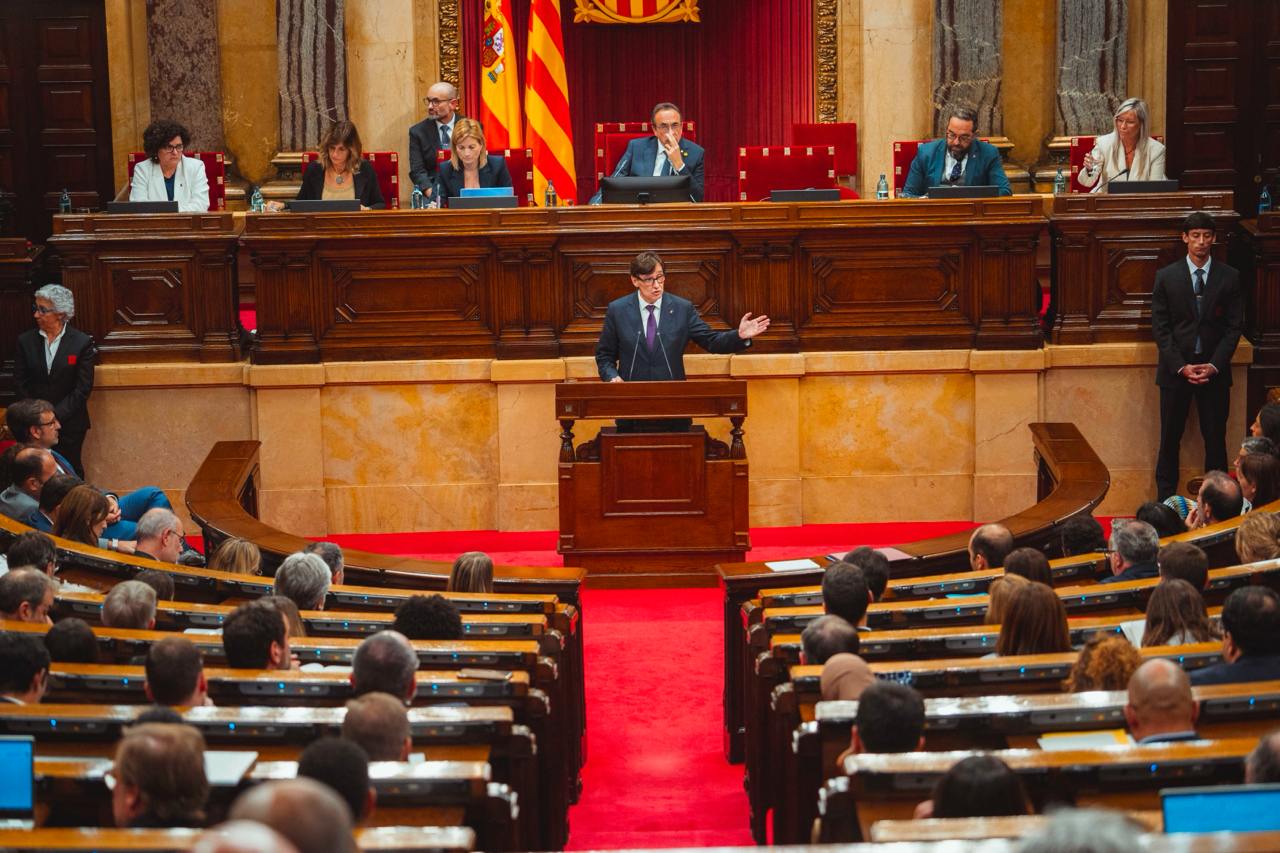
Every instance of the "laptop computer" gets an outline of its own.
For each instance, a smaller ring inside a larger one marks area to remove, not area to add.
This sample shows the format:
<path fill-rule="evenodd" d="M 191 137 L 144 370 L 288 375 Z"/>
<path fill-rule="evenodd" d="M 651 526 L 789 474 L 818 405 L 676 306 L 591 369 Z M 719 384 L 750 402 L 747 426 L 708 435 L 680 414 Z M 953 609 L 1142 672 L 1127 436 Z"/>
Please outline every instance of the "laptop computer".
<path fill-rule="evenodd" d="M 5 780 L 0 786 L 0 828 L 32 829 L 34 825 L 34 736 L 0 736 L 0 779 Z"/>
<path fill-rule="evenodd" d="M 514 196 L 514 191 L 512 187 L 477 187 L 473 188 L 463 187 L 460 192 L 462 197 L 493 197 Z"/>
<path fill-rule="evenodd" d="M 177 201 L 108 201 L 107 206 L 107 212 L 113 214 L 139 214 L 162 213 L 178 213 L 179 209 Z"/>
<path fill-rule="evenodd" d="M 465 195 L 463 196 L 450 196 L 448 204 L 448 209 L 518 208 L 518 201 L 514 195 L 503 195 L 499 196 L 487 195 Z"/>
<path fill-rule="evenodd" d="M 1115 181 L 1107 184 L 1107 192 L 1112 194 L 1163 193 L 1170 192 L 1177 192 L 1179 188 L 1179 181 L 1175 179 L 1168 180 Z"/>
<path fill-rule="evenodd" d="M 840 201 L 840 190 L 836 188 L 807 188 L 805 189 L 776 189 L 770 191 L 770 201 L 777 202 L 793 202 Z"/>
<path fill-rule="evenodd" d="M 287 209 L 293 212 L 306 213 L 345 212 L 360 212 L 360 203 L 358 199 L 314 199 L 304 200 L 297 199 L 286 202 Z"/>
<path fill-rule="evenodd" d="M 1160 793 L 1163 818 L 1163 832 L 1168 833 L 1203 833 L 1225 831 L 1239 832 L 1280 830 L 1280 784 L 1261 784 L 1257 785 L 1232 785 L 1162 789 Z"/>
<path fill-rule="evenodd" d="M 997 197 L 999 193 L 999 188 L 993 185 L 936 185 L 928 187 L 927 195 L 929 199 L 960 199 Z"/>

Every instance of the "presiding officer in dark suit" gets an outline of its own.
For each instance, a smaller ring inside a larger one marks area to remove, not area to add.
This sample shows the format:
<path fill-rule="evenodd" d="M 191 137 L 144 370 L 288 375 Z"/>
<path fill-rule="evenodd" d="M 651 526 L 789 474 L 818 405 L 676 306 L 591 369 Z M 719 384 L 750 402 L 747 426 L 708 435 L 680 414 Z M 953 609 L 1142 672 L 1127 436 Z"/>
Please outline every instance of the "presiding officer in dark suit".
<path fill-rule="evenodd" d="M 304 173 L 302 184 L 296 198 L 302 200 L 358 199 L 362 209 L 383 209 L 385 205 L 373 166 L 363 159 L 362 145 L 355 124 L 349 121 L 338 121 L 328 129 L 319 147 L 319 159 L 310 163 Z"/>
<path fill-rule="evenodd" d="M 463 188 L 512 187 L 512 180 L 502 156 L 488 154 L 482 128 L 479 122 L 461 117 L 455 124 L 450 161 L 440 164 L 437 186 L 439 203 L 447 207 L 449 198 L 461 196 Z"/>
<path fill-rule="evenodd" d="M 665 292 L 665 274 L 663 261 L 655 252 L 645 251 L 636 256 L 630 264 L 630 279 L 637 292 L 620 297 L 609 304 L 595 355 L 601 379 L 606 382 L 684 380 L 683 353 L 689 340 L 712 353 L 734 353 L 750 347 L 750 339 L 766 331 L 770 322 L 767 316 L 754 317 L 749 312 L 744 315 L 737 330 L 715 332 L 700 317 L 690 300 Z"/>
<path fill-rule="evenodd" d="M 947 113 L 948 118 L 945 138 L 920 145 L 910 167 L 909 173 L 901 194 L 902 197 L 925 197 L 931 185 L 996 186 L 1001 197 L 1012 194 L 999 152 L 995 147 L 975 137 L 977 113 L 968 107 L 952 106 Z"/>
<path fill-rule="evenodd" d="M 83 480 L 85 475 L 81 454 L 84 440 L 90 425 L 87 403 L 93 388 L 96 348 L 91 336 L 69 325 L 75 313 L 74 298 L 70 290 L 60 285 L 48 284 L 36 291 L 33 309 L 36 327 L 20 334 L 15 355 L 15 381 L 18 398 L 43 399 L 52 405 L 61 429 L 55 450 L 67 460 Z"/>
<path fill-rule="evenodd" d="M 456 121 L 462 117 L 458 112 L 458 93 L 456 87 L 447 82 L 442 81 L 434 84 L 427 90 L 426 102 L 428 117 L 410 127 L 409 136 L 410 179 L 413 185 L 429 195 L 435 186 L 438 173 L 438 151 L 450 149 Z"/>
<path fill-rule="evenodd" d="M 636 138 L 630 142 L 612 173 L 612 177 L 634 177 L 690 176 L 690 199 L 696 203 L 704 200 L 704 150 L 694 142 L 682 139 L 682 115 L 675 103 L 663 102 L 654 107 L 651 117 L 653 136 Z M 591 200 L 592 205 L 600 203 L 602 193 L 598 192 Z"/>
<path fill-rule="evenodd" d="M 1160 447 L 1155 471 L 1159 501 L 1176 493 L 1179 470 L 1179 449 L 1192 399 L 1196 400 L 1205 451 L 1205 471 L 1227 470 L 1226 429 L 1232 380 L 1230 366 L 1243 327 L 1244 305 L 1237 270 L 1209 255 L 1215 238 L 1215 223 L 1210 215 L 1197 210 L 1185 218 L 1181 237 L 1187 248 L 1187 256 L 1157 272 L 1152 293 L 1152 328 L 1159 354 L 1155 381 L 1160 390 Z"/>

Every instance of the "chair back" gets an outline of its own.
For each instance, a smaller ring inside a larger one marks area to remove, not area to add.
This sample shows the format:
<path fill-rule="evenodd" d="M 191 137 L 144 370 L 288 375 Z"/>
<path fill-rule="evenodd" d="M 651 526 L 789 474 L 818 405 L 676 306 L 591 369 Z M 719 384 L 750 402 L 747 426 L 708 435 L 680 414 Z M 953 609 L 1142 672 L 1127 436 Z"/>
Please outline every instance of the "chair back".
<path fill-rule="evenodd" d="M 739 180 L 739 201 L 766 201 L 773 190 L 836 188 L 834 164 L 835 151 L 833 146 L 802 147 L 782 146 L 740 148 L 738 158 Z"/>
<path fill-rule="evenodd" d="M 857 123 L 847 122 L 834 123 L 792 123 L 791 141 L 793 146 L 832 146 L 835 151 L 835 171 L 837 176 L 855 176 L 859 174 L 857 131 Z"/>
<path fill-rule="evenodd" d="M 1074 136 L 1070 138 L 1069 156 L 1070 176 L 1069 187 L 1071 193 L 1087 193 L 1092 188 L 1082 185 L 1077 178 L 1083 166 L 1084 157 L 1092 150 L 1097 136 Z"/>
<path fill-rule="evenodd" d="M 226 161 L 224 152 L 191 152 L 183 152 L 186 156 L 200 159 L 204 163 L 208 183 L 209 211 L 226 210 Z M 127 173 L 127 181 L 131 183 L 136 165 L 147 158 L 145 152 L 131 152 L 126 157 Z"/>
<path fill-rule="evenodd" d="M 650 121 L 642 122 L 609 122 L 596 124 L 594 134 L 595 167 L 597 188 L 601 179 L 612 172 L 631 140 L 651 135 L 653 131 Z M 697 142 L 696 125 L 694 121 L 683 121 L 682 138 L 686 138 L 693 142 Z"/>
<path fill-rule="evenodd" d="M 893 146 L 893 165 L 892 186 L 894 197 L 898 197 L 905 185 L 910 169 L 911 164 L 915 158 L 918 148 L 926 140 L 908 140 L 906 141 L 894 141 Z"/>
<path fill-rule="evenodd" d="M 501 156 L 504 160 L 511 178 L 513 191 L 519 207 L 534 206 L 533 195 L 533 170 L 531 149 L 494 149 L 487 152 L 490 156 Z M 451 152 L 447 150 L 437 150 L 437 164 L 450 160 Z"/>

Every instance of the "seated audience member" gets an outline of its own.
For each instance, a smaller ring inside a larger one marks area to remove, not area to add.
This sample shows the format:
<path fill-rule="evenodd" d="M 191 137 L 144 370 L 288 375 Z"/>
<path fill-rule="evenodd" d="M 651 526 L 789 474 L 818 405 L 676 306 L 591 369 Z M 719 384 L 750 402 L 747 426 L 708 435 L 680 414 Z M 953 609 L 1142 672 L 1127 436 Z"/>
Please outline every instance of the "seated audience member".
<path fill-rule="evenodd" d="M 984 620 L 985 624 L 994 625 L 1001 624 L 1005 616 L 1010 601 L 1017 591 L 1031 582 L 1021 575 L 1015 574 L 1006 574 L 991 582 L 988 592 L 989 596 L 988 607 Z"/>
<path fill-rule="evenodd" d="M 416 692 L 416 674 L 419 663 L 418 655 L 406 637 L 396 630 L 378 632 L 364 639 L 353 654 L 351 680 L 354 696 L 358 697 L 370 692 L 383 692 L 410 702 Z"/>
<path fill-rule="evenodd" d="M 996 186 L 1001 197 L 1012 194 L 999 151 L 993 146 L 977 137 L 977 113 L 968 107 L 950 106 L 947 110 L 945 138 L 921 144 L 911 164 L 905 185 L 900 193 L 900 197 L 925 197 L 933 185 Z"/>
<path fill-rule="evenodd" d="M 141 630 L 153 630 L 156 622 L 157 599 L 155 590 L 146 584 L 135 580 L 120 582 L 110 590 L 103 601 L 101 618 L 104 627 Z"/>
<path fill-rule="evenodd" d="M 285 620 L 290 638 L 306 637 L 305 625 L 302 621 L 298 607 L 294 601 L 286 597 L 274 594 L 269 596 L 264 596 L 262 600 L 279 610 Z"/>
<path fill-rule="evenodd" d="M 44 636 L 43 640 L 52 662 L 96 664 L 99 660 L 98 655 L 97 639 L 90 625 L 82 619 L 74 617 L 68 617 L 60 620 L 52 626 Z"/>
<path fill-rule="evenodd" d="M 319 146 L 319 158 L 309 164 L 304 172 L 301 186 L 296 198 L 302 200 L 357 199 L 362 210 L 383 209 L 385 205 L 373 166 L 363 159 L 363 148 L 356 125 L 349 121 L 337 121 L 328 128 Z"/>
<path fill-rule="evenodd" d="M 996 651 L 997 656 L 1030 655 L 1067 652 L 1071 650 L 1067 617 L 1064 605 L 1052 589 L 1040 583 L 1029 583 L 1015 591 L 1008 604 L 997 640 Z"/>
<path fill-rule="evenodd" d="M 75 474 L 54 474 L 43 486 L 40 493 L 38 508 L 28 516 L 25 523 L 38 530 L 47 533 L 52 532 L 61 503 L 72 489 L 85 483 Z"/>
<path fill-rule="evenodd" d="M 1172 542 L 1158 551 L 1157 560 L 1159 575 L 1162 579 L 1180 579 L 1187 582 L 1198 591 L 1206 589 L 1208 585 L 1209 572 L 1207 555 L 1200 547 L 1188 542 Z"/>
<path fill-rule="evenodd" d="M 1236 529 L 1235 538 L 1235 548 L 1237 556 L 1241 563 L 1251 563 L 1280 557 L 1280 514 L 1261 511 L 1255 511 L 1244 518 Z"/>
<path fill-rule="evenodd" d="M 345 566 L 343 553 L 341 547 L 335 543 L 326 541 L 316 541 L 310 543 L 303 548 L 303 553 L 319 556 L 330 570 L 331 576 L 331 585 L 336 586 L 343 585 L 345 578 Z"/>
<path fill-rule="evenodd" d="M 865 617 L 870 600 L 870 595 L 864 575 L 858 567 L 845 562 L 836 562 L 828 566 L 823 574 L 822 587 L 823 605 L 826 613 L 839 616 L 854 626 L 859 626 Z"/>
<path fill-rule="evenodd" d="M 1062 808 L 1053 812 L 1042 828 L 1028 834 L 1017 847 L 1018 853 L 1133 853 L 1136 838 L 1149 829 L 1123 813 L 1099 808 L 1087 809 Z"/>
<path fill-rule="evenodd" d="M 112 794 L 112 810 L 117 827 L 202 827 L 205 821 L 205 804 L 210 790 L 204 767 L 205 739 L 195 727 L 180 724 L 144 723 L 126 728 L 116 750 L 114 765 L 107 782 Z"/>
<path fill-rule="evenodd" d="M 143 148 L 147 158 L 136 165 L 131 181 L 129 201 L 177 201 L 180 212 L 204 213 L 209 211 L 208 177 L 203 161 L 196 157 L 186 157 L 185 152 L 190 144 L 190 133 L 185 126 L 173 121 L 158 119 L 151 122 L 143 132 Z"/>
<path fill-rule="evenodd" d="M 45 482 L 57 473 L 56 464 L 51 454 L 45 449 L 32 446 L 19 447 L 14 453 L 10 467 L 10 485 L 0 493 L 0 513 L 22 524 L 39 506 L 39 496 Z"/>
<path fill-rule="evenodd" d="M 135 555 L 167 563 L 176 563 L 183 550 L 185 533 L 182 521 L 170 510 L 159 508 L 153 508 L 144 513 L 137 523 Z"/>
<path fill-rule="evenodd" d="M 1139 507 L 1135 515 L 1136 520 L 1150 524 L 1156 531 L 1159 538 L 1164 538 L 1186 532 L 1187 528 L 1184 519 L 1175 509 L 1164 503 L 1146 502 Z"/>
<path fill-rule="evenodd" d="M 411 731 L 404 700 L 384 692 L 369 692 L 346 702 L 346 714 L 342 723 L 342 737 L 360 746 L 366 752 L 369 761 L 406 761 L 412 749 Z"/>
<path fill-rule="evenodd" d="M 5 703 L 22 705 L 39 703 L 46 692 L 48 674 L 51 660 L 47 649 L 38 637 L 8 632 L 0 632 L 0 703 Z"/>
<path fill-rule="evenodd" d="M 845 556 L 844 561 L 861 569 L 868 588 L 869 595 L 871 602 L 882 601 L 885 595 L 890 577 L 889 559 L 881 552 L 868 546 L 859 546 Z"/>
<path fill-rule="evenodd" d="M 55 594 L 59 584 L 43 572 L 29 568 L 13 569 L 0 578 L 0 616 L 7 619 L 31 623 L 52 625 L 50 613 L 54 605 Z"/>
<path fill-rule="evenodd" d="M 1280 783 L 1280 732 L 1273 732 L 1262 737 L 1256 747 L 1248 756 L 1245 763 L 1245 784 L 1271 784 Z"/>
<path fill-rule="evenodd" d="M 854 725 L 851 730 L 851 745 L 838 757 L 837 766 L 842 768 L 846 758 L 858 754 L 906 753 L 924 750 L 925 704 L 919 693 L 911 687 L 893 682 L 875 681 L 860 691 Z"/>
<path fill-rule="evenodd" d="M 206 706 L 214 704 L 209 700 L 201 653 L 193 643 L 184 637 L 164 637 L 150 646 L 145 663 L 146 680 L 144 689 L 148 700 L 154 703 L 167 706 Z"/>
<path fill-rule="evenodd" d="M 1223 471 L 1210 471 L 1205 474 L 1198 496 L 1196 506 L 1190 510 L 1187 520 L 1189 530 L 1207 526 L 1239 516 L 1243 512 L 1244 500 L 1240 485 Z"/>
<path fill-rule="evenodd" d="M 106 496 L 91 486 L 80 485 L 73 488 L 60 503 L 56 521 L 52 531 L 52 535 L 95 547 L 98 547 L 108 522 L 110 506 Z"/>
<path fill-rule="evenodd" d="M 669 101 L 655 105 L 651 114 L 651 124 L 654 135 L 632 139 L 611 173 L 611 177 L 691 176 L 690 200 L 696 202 L 704 201 L 704 149 L 692 141 L 683 139 L 683 117 L 679 108 Z M 589 203 L 599 204 L 603 194 L 598 190 Z"/>
<path fill-rule="evenodd" d="M 1263 586 L 1251 585 L 1233 591 L 1225 601 L 1221 617 L 1223 636 L 1222 642 L 1224 663 L 1196 670 L 1190 676 L 1192 685 L 1235 683 L 1280 679 L 1280 598 L 1275 591 Z"/>
<path fill-rule="evenodd" d="M 455 640 L 463 638 L 463 624 L 459 613 L 453 604 L 442 596 L 437 595 L 414 595 L 405 600 L 395 611 L 393 630 L 412 640 Z"/>
<path fill-rule="evenodd" d="M 1075 556 L 1085 554 L 1102 552 L 1106 550 L 1106 539 L 1102 525 L 1090 515 L 1081 514 L 1071 517 L 1064 522 L 1060 530 L 1061 545 L 1063 556 Z"/>
<path fill-rule="evenodd" d="M 1233 468 L 1238 469 L 1239 464 L 1243 457 L 1252 453 L 1262 453 L 1280 458 L 1280 449 L 1273 440 L 1262 436 L 1249 436 L 1244 439 L 1241 445 L 1236 458 L 1233 462 Z"/>
<path fill-rule="evenodd" d="M 228 666 L 234 668 L 288 670 L 292 665 L 286 621 L 278 609 L 265 601 L 252 601 L 237 607 L 226 619 L 223 625 L 222 640 Z"/>
<path fill-rule="evenodd" d="M 1121 690 L 1126 688 L 1133 673 L 1143 662 L 1142 654 L 1123 636 L 1108 632 L 1100 631 L 1089 638 L 1081 650 L 1076 662 L 1064 684 L 1064 690 L 1071 692 L 1103 690 Z"/>
<path fill-rule="evenodd" d="M 358 853 L 353 836 L 353 820 L 349 806 L 331 788 L 312 779 L 297 779 L 266 782 L 255 786 L 239 796 L 232 805 L 228 816 L 231 821 L 252 821 L 263 824 L 283 835 L 299 853 Z"/>
<path fill-rule="evenodd" d="M 1266 403 L 1259 411 L 1250 427 L 1250 433 L 1252 437 L 1263 437 L 1267 438 L 1280 447 L 1280 403 Z"/>
<path fill-rule="evenodd" d="M 52 539 L 44 533 L 36 531 L 29 531 L 18 535 L 13 541 L 6 555 L 9 569 L 32 568 L 45 574 L 50 577 L 54 577 L 57 566 L 57 554 L 56 547 Z"/>
<path fill-rule="evenodd" d="M 1115 131 L 1096 137 L 1093 148 L 1085 157 L 1077 178 L 1081 185 L 1091 188 L 1090 192 L 1105 193 L 1112 182 L 1159 180 L 1165 180 L 1165 146 L 1150 135 L 1147 104 L 1141 98 L 1131 97 L 1124 100 L 1116 109 L 1114 116 Z"/>
<path fill-rule="evenodd" d="M 176 591 L 175 583 L 172 575 L 165 571 L 153 569 L 144 569 L 135 575 L 134 580 L 145 584 L 154 590 L 158 600 L 171 601 L 175 599 Z"/>
<path fill-rule="evenodd" d="M 1123 710 L 1131 736 L 1140 744 L 1171 742 L 1197 739 L 1195 728 L 1199 707 L 1193 696 L 1190 682 L 1185 671 L 1177 664 L 1165 659 L 1153 659 L 1145 662 L 1135 671 L 1128 684 L 1128 702 Z"/>
<path fill-rule="evenodd" d="M 454 125 L 449 161 L 439 164 L 436 196 L 441 206 L 447 207 L 451 198 L 461 196 L 464 188 L 512 187 L 512 181 L 503 156 L 488 154 L 482 126 L 474 119 L 458 118 Z"/>
<path fill-rule="evenodd" d="M 1009 553 L 1004 562 L 1005 575 L 1013 574 L 1024 577 L 1031 581 L 1043 584 L 1047 586 L 1052 586 L 1052 577 L 1048 560 L 1042 552 L 1035 548 L 1026 547 L 1016 549 Z"/>
<path fill-rule="evenodd" d="M 225 822 L 205 831 L 198 837 L 191 848 L 191 853 L 298 853 L 297 849 L 282 835 L 266 825 L 246 820 Z"/>
<path fill-rule="evenodd" d="M 327 786 L 340 796 L 347 805 L 357 824 L 366 819 L 373 813 L 376 802 L 376 794 L 370 783 L 368 771 L 369 758 L 363 749 L 352 741 L 336 737 L 324 737 L 313 742 L 304 749 L 298 759 L 297 778 L 311 778 Z"/>
<path fill-rule="evenodd" d="M 153 704 L 144 708 L 134 719 L 134 724 L 151 723 L 174 724 L 180 725 L 185 723 L 183 715 L 170 706 Z"/>
<path fill-rule="evenodd" d="M 1003 567 L 1006 556 L 1014 549 L 1014 541 L 1011 533 L 1004 525 L 993 523 L 980 526 L 975 530 L 970 539 L 968 549 L 970 568 L 974 572 Z"/>
<path fill-rule="evenodd" d="M 833 655 L 841 653 L 857 654 L 859 650 L 859 641 L 857 629 L 841 617 L 830 614 L 826 614 L 809 623 L 802 632 L 802 658 L 804 663 L 814 665 L 824 665 Z"/>
<path fill-rule="evenodd" d="M 991 755 L 978 755 L 963 759 L 952 766 L 938 781 L 933 790 L 932 799 L 919 804 L 915 814 L 916 819 L 942 818 L 989 817 L 1032 814 L 1031 804 L 1021 779 L 1005 762 Z"/>
<path fill-rule="evenodd" d="M 1154 528 L 1149 524 L 1137 520 L 1113 519 L 1110 541 L 1110 552 L 1108 556 L 1111 575 L 1102 579 L 1100 583 L 1122 582 L 1157 577 L 1159 573 L 1157 561 L 1159 549 L 1159 538 Z"/>
<path fill-rule="evenodd" d="M 825 701 L 838 700 L 845 701 L 856 700 L 866 688 L 875 682 L 875 677 L 867 663 L 856 654 L 841 652 L 832 656 L 824 663 L 820 679 L 821 698 Z"/>
<path fill-rule="evenodd" d="M 1243 457 L 1237 464 L 1237 481 L 1240 487 L 1245 501 L 1252 507 L 1258 507 L 1280 499 L 1280 460 L 1273 454 L 1252 453 Z"/>
<path fill-rule="evenodd" d="M 273 587 L 275 594 L 292 600 L 300 610 L 319 610 L 323 609 L 327 593 L 331 584 L 331 571 L 322 558 L 315 554 L 297 552 L 286 557 L 276 570 Z"/>
<path fill-rule="evenodd" d="M 1163 581 L 1157 586 L 1148 600 L 1141 643 L 1143 647 L 1211 642 L 1220 639 L 1209 620 L 1206 608 L 1200 592 L 1184 580 L 1172 578 Z"/>
<path fill-rule="evenodd" d="M 209 570 L 257 576 L 261 576 L 261 552 L 257 545 L 250 541 L 232 536 L 220 544 L 208 561 Z"/>
<path fill-rule="evenodd" d="M 493 561 L 486 553 L 471 550 L 458 556 L 452 566 L 446 591 L 469 593 L 494 593 L 493 568 Z"/>

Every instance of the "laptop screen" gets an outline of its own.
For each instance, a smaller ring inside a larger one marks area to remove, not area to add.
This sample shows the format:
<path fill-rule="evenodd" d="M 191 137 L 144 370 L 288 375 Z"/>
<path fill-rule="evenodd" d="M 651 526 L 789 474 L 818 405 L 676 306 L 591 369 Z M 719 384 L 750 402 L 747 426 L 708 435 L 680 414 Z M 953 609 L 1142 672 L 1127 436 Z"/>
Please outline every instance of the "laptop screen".
<path fill-rule="evenodd" d="M 34 811 L 33 765 L 34 761 L 34 738 L 27 736 L 0 736 L 0 779 L 4 780 L 0 787 L 0 819 L 31 819 Z"/>
<path fill-rule="evenodd" d="M 1201 833 L 1223 831 L 1255 831 L 1280 830 L 1280 784 L 1262 785 L 1238 785 L 1161 790 L 1164 829 L 1165 833 Z"/>

